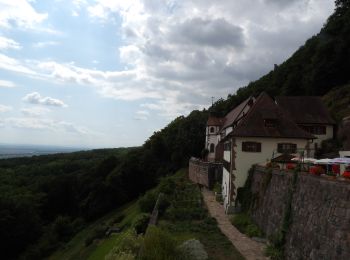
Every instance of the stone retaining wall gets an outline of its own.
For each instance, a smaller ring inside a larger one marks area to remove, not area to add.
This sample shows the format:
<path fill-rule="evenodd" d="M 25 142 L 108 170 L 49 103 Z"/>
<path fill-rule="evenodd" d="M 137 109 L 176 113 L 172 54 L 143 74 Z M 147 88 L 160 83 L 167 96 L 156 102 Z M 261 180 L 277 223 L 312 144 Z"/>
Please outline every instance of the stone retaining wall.
<path fill-rule="evenodd" d="M 189 176 L 190 180 L 194 182 L 202 185 L 210 189 L 212 189 L 215 183 L 215 182 L 219 182 L 221 185 L 222 179 L 222 167 L 223 167 L 221 163 L 206 162 L 198 159 L 196 158 L 191 158 L 189 162 Z"/>
<path fill-rule="evenodd" d="M 286 236 L 285 253 L 285 259 L 335 259 L 339 260 L 344 259 L 350 259 L 350 182 L 333 180 L 304 173 L 298 173 L 298 177 L 292 199 L 291 208 L 291 223 Z M 266 168 L 257 166 L 254 174 L 251 189 L 255 199 L 255 206 L 252 211 L 251 216 L 256 223 L 268 236 L 272 235 L 278 231 L 282 225 L 283 217 L 286 207 L 289 187 L 292 185 L 293 173 L 274 170 L 268 185 L 264 187 L 264 179 L 267 173 Z"/>

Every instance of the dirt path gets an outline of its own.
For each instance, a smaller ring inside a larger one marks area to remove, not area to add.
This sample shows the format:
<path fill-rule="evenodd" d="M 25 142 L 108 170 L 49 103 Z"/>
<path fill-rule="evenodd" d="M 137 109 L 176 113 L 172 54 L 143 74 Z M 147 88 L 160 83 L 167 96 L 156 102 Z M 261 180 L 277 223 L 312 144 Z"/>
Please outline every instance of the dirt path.
<path fill-rule="evenodd" d="M 228 215 L 225 214 L 223 206 L 216 201 L 213 192 L 212 192 L 204 188 L 203 187 L 202 192 L 204 200 L 208 208 L 209 212 L 212 217 L 216 218 L 219 227 L 222 232 L 232 243 L 243 256 L 248 260 L 256 260 L 269 259 L 264 256 L 263 252 L 265 245 L 261 243 L 255 241 L 251 239 L 245 235 L 241 233 L 230 223 Z"/>

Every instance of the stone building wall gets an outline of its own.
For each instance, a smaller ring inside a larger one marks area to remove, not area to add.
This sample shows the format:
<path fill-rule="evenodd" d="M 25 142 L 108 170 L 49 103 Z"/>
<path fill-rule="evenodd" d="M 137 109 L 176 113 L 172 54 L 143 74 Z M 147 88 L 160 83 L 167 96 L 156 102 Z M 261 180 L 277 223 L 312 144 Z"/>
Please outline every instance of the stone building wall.
<path fill-rule="evenodd" d="M 314 176 L 304 173 L 299 173 L 293 194 L 291 206 L 291 223 L 286 236 L 285 251 L 285 259 L 350 259 L 350 182 L 327 179 L 326 177 L 320 177 Z M 264 179 L 267 173 L 266 169 L 261 167 L 257 167 L 254 174 L 251 188 L 255 198 L 255 206 L 252 211 L 252 218 L 261 229 L 269 236 L 277 232 L 281 226 L 288 199 L 288 190 L 292 183 L 293 176 L 291 172 L 286 172 L 274 171 L 270 181 L 266 187 L 264 187 Z"/>
<path fill-rule="evenodd" d="M 189 176 L 190 180 L 194 182 L 202 185 L 210 189 L 212 189 L 216 181 L 217 182 L 222 183 L 222 164 L 220 163 L 206 162 L 196 158 L 191 158 L 189 162 Z"/>

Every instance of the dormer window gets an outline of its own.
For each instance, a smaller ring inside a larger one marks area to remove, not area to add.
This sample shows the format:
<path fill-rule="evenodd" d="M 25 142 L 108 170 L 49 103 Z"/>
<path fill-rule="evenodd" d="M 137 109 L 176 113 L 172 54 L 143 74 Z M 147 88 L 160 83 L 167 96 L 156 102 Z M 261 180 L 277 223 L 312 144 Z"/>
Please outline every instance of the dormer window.
<path fill-rule="evenodd" d="M 214 133 L 215 132 L 215 128 L 214 127 L 210 127 L 210 133 Z"/>
<path fill-rule="evenodd" d="M 277 120 L 275 119 L 264 119 L 265 128 L 266 127 L 276 127 L 277 125 Z"/>

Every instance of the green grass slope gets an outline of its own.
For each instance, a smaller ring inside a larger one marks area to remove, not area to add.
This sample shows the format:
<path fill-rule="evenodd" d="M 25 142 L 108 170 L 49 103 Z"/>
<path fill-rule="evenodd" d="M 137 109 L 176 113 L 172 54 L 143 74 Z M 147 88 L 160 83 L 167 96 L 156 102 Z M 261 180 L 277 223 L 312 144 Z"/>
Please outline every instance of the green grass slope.
<path fill-rule="evenodd" d="M 172 176 L 164 178 L 156 188 L 146 193 L 144 197 L 110 213 L 92 224 L 80 232 L 69 242 L 66 245 L 49 257 L 50 260 L 69 259 L 77 259 L 104 260 L 112 251 L 117 251 L 119 246 L 123 246 L 125 241 L 128 237 L 135 221 L 141 214 L 149 213 L 151 207 L 145 207 L 144 204 L 154 205 L 155 201 L 158 196 L 159 192 L 163 193 L 168 203 L 166 208 L 161 212 L 158 225 L 158 230 L 171 237 L 177 247 L 188 239 L 197 239 L 202 243 L 210 259 L 229 260 L 237 260 L 244 259 L 234 246 L 231 243 L 220 231 L 215 220 L 209 216 L 203 202 L 201 193 L 197 185 L 190 182 L 187 177 L 187 169 L 182 169 Z M 117 234 L 113 234 L 108 237 L 103 237 L 96 239 L 86 247 L 86 240 L 95 234 L 98 229 L 104 226 L 116 226 L 123 227 L 123 231 Z M 146 231 L 146 235 L 141 235 L 142 239 L 148 243 L 156 243 L 150 240 Z M 140 259 L 148 259 L 152 252 L 145 252 L 146 254 Z M 156 242 L 157 246 L 163 246 Z"/>

